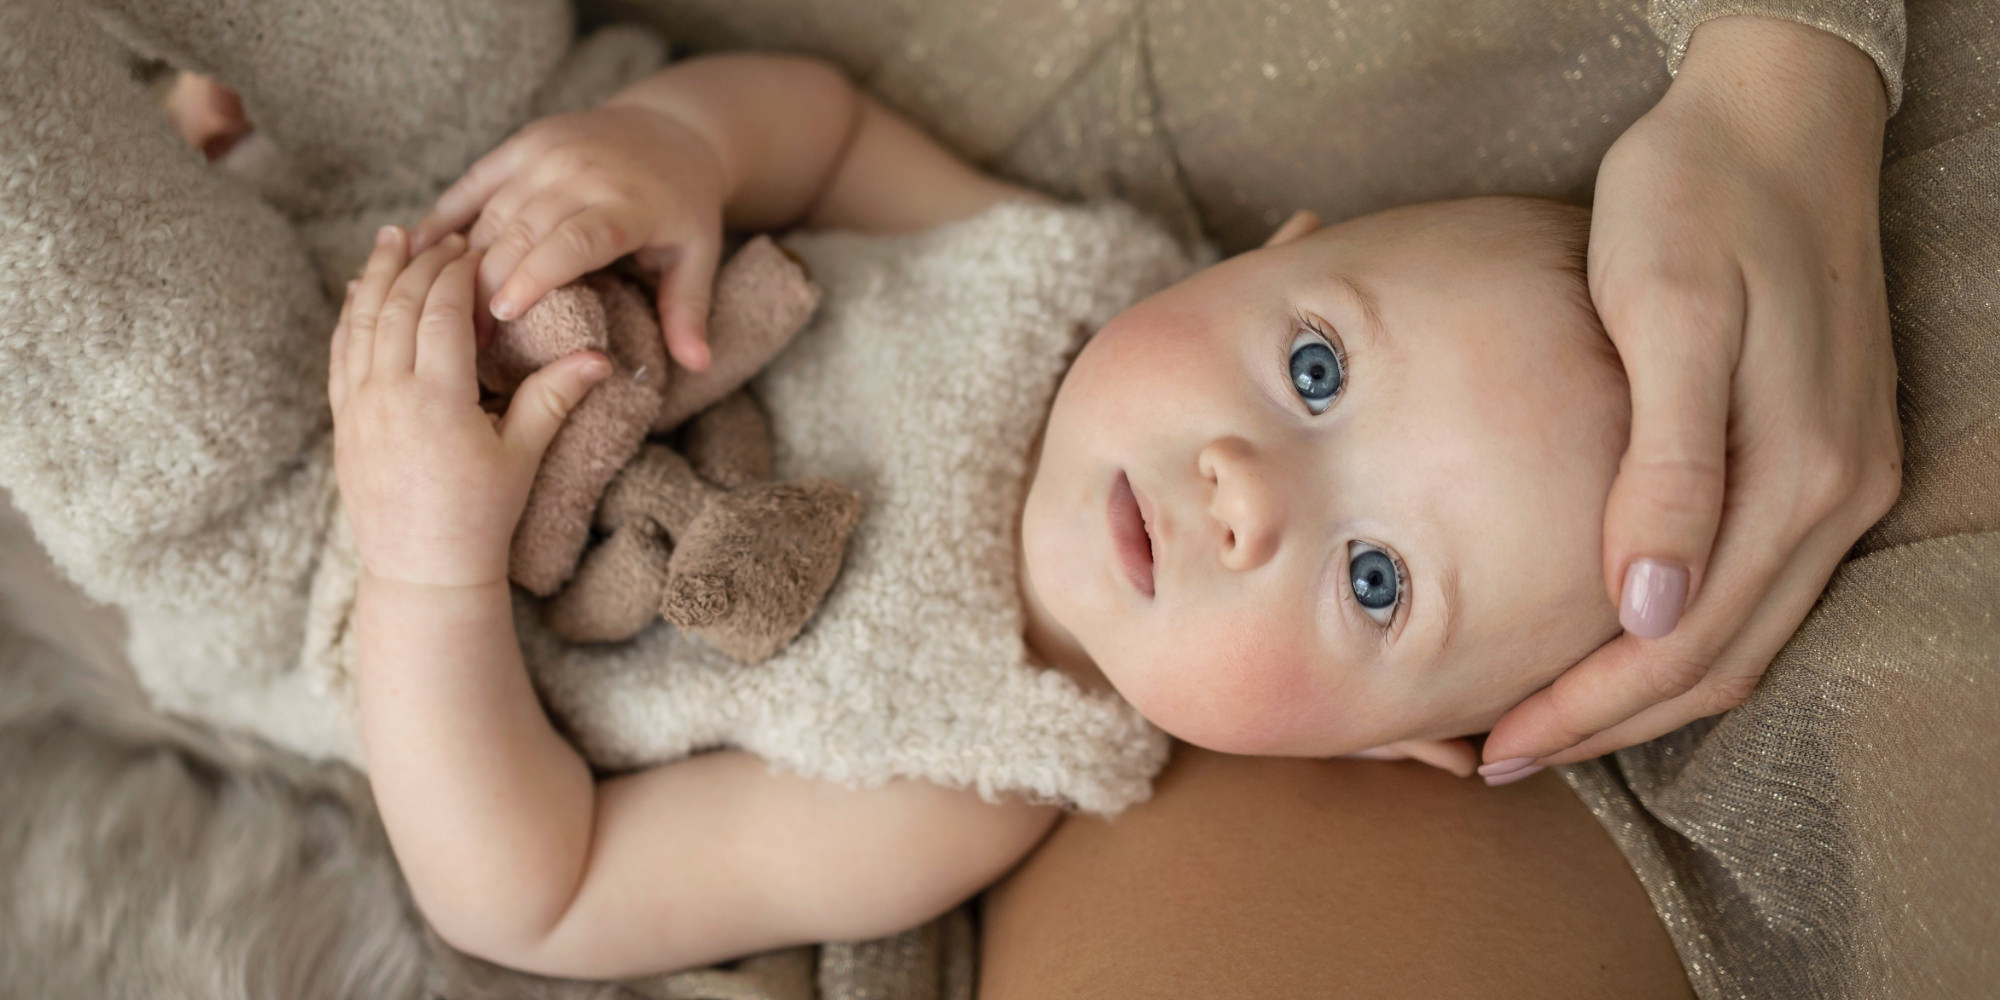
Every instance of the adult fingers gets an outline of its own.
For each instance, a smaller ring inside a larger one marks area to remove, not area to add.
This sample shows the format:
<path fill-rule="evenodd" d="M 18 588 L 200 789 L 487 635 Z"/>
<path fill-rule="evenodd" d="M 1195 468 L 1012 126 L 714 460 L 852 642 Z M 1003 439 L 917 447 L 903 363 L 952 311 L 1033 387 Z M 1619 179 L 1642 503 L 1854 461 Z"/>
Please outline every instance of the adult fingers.
<path fill-rule="evenodd" d="M 718 262 L 719 248 L 713 241 L 705 238 L 684 243 L 667 274 L 663 275 L 660 285 L 658 306 L 667 350 L 676 363 L 692 371 L 703 371 L 710 365 L 711 355 L 706 340 L 713 285 Z"/>
<path fill-rule="evenodd" d="M 1627 633 L 1649 640 L 1674 630 L 1690 601 L 1699 593 L 1720 519 L 1724 495 L 1731 385 L 1742 338 L 1744 315 L 1741 279 L 1731 267 L 1726 278 L 1711 277 L 1698 282 L 1665 280 L 1648 274 L 1646 286 L 1632 293 L 1610 293 L 1602 317 L 1627 373 L 1631 403 L 1630 439 L 1606 501 L 1603 552 L 1606 587 Z"/>
<path fill-rule="evenodd" d="M 424 303 L 417 333 L 415 370 L 418 377 L 460 393 L 472 402 L 477 402 L 476 348 L 473 333 L 474 281 L 481 254 L 475 250 L 451 260 L 439 274 Z"/>
<path fill-rule="evenodd" d="M 438 275 L 449 262 L 461 255 L 465 248 L 464 237 L 453 234 L 414 258 L 396 279 L 377 316 L 373 349 L 372 372 L 380 377 L 409 373 L 414 367 L 418 323 L 424 303 Z"/>
<path fill-rule="evenodd" d="M 330 410 L 337 415 L 345 397 L 347 381 L 346 355 L 349 336 L 350 315 L 355 292 L 358 282 L 351 280 L 346 284 L 343 300 L 329 346 L 328 383 L 327 388 Z"/>
<path fill-rule="evenodd" d="M 446 234 L 463 228 L 477 218 L 490 199 L 540 147 L 538 134 L 523 132 L 512 137 L 479 159 L 455 182 L 440 195 L 429 214 L 418 224 L 413 233 L 412 244 L 417 251 L 427 248 Z"/>
<path fill-rule="evenodd" d="M 592 386 L 611 371 L 609 360 L 592 350 L 564 357 L 541 368 L 518 387 L 500 423 L 502 439 L 532 464 L 537 463 L 563 422 Z"/>
<path fill-rule="evenodd" d="M 1717 542 L 1710 583 L 1679 627 L 1667 637 L 1647 639 L 1627 633 L 1612 640 L 1509 711 L 1495 724 L 1482 752 L 1490 763 L 1536 760 L 1574 746 L 1633 717 L 1652 706 L 1677 698 L 1702 681 L 1765 597 L 1770 586 L 1797 551 L 1808 528 L 1800 526 L 1793 532 L 1789 508 L 1767 497 L 1736 510 Z"/>
<path fill-rule="evenodd" d="M 371 370 L 377 315 L 392 283 L 405 262 L 404 237 L 398 226 L 384 226 L 378 233 L 375 247 L 363 268 L 352 306 L 347 354 L 348 385 L 352 387 L 365 379 Z"/>
<path fill-rule="evenodd" d="M 1590 736 L 1568 748 L 1545 756 L 1544 763 L 1566 763 L 1590 758 L 1650 740 L 1699 719 L 1726 711 L 1747 700 L 1770 664 L 1815 603 L 1853 541 L 1854 532 L 1836 518 L 1821 523 L 1798 548 L 1761 602 L 1700 682 L 1680 696 L 1646 708 L 1622 722 Z"/>
<path fill-rule="evenodd" d="M 483 269 L 484 273 L 496 275 L 497 289 L 492 301 L 492 314 L 500 320 L 512 319 L 524 312 L 549 291 L 610 263 L 636 248 L 636 235 L 621 221 L 631 213 L 623 203 L 600 203 L 569 214 L 545 229 L 534 216 L 536 206 L 530 206 L 520 217 L 522 227 L 533 234 L 534 244 L 513 263 Z M 513 240 L 504 237 L 494 248 L 494 254 L 514 250 Z"/>

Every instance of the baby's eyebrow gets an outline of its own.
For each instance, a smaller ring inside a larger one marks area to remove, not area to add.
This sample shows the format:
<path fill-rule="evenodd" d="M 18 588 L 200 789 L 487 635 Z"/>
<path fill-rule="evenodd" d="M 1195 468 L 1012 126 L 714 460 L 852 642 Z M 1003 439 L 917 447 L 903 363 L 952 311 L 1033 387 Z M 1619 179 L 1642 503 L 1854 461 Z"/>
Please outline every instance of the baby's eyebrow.
<path fill-rule="evenodd" d="M 1359 304 L 1364 322 L 1363 334 L 1371 341 L 1371 346 L 1378 345 L 1386 334 L 1386 330 L 1378 300 L 1363 284 L 1349 276 L 1337 272 L 1330 275 L 1331 279 L 1342 288 Z"/>

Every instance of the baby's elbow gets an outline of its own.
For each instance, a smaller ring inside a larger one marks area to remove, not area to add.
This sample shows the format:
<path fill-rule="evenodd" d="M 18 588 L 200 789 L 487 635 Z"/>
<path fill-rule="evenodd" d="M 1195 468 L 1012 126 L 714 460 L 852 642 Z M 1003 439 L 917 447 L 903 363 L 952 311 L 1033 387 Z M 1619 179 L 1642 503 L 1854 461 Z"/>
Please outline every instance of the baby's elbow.
<path fill-rule="evenodd" d="M 536 967 L 540 943 L 535 937 L 508 930 L 491 919 L 481 920 L 433 913 L 426 909 L 425 918 L 434 933 L 446 944 L 459 953 L 517 971 L 543 975 L 557 975 Z"/>
<path fill-rule="evenodd" d="M 446 945 L 463 954 L 514 970 L 538 975 L 568 978 L 595 978 L 584 971 L 567 967 L 564 957 L 551 951 L 549 944 L 555 922 L 493 899 L 465 898 L 444 902 L 426 900 L 419 896 L 418 906 L 430 928 Z"/>
<path fill-rule="evenodd" d="M 613 978 L 617 972 L 596 966 L 585 957 L 550 949 L 547 939 L 501 932 L 470 922 L 446 925 L 434 921 L 430 924 L 441 940 L 458 952 L 514 971 L 547 977 L 586 980 Z"/>
<path fill-rule="evenodd" d="M 687 965 L 660 959 L 641 966 L 620 963 L 619 959 L 599 948 L 580 946 L 553 930 L 530 933 L 485 921 L 461 920 L 447 924 L 432 920 L 430 924 L 441 940 L 460 953 L 519 972 L 553 978 L 600 981 L 677 971 Z"/>

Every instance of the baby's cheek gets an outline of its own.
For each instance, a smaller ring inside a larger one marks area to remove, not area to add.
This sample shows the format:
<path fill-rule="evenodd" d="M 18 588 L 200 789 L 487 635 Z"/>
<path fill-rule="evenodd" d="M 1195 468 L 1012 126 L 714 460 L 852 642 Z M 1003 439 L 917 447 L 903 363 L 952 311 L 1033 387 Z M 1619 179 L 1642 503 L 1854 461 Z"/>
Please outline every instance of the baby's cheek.
<path fill-rule="evenodd" d="M 1220 752 L 1244 754 L 1288 753 L 1312 740 L 1316 705 L 1322 700 L 1315 672 L 1321 668 L 1312 652 L 1269 623 L 1224 620 L 1162 638 L 1145 690 L 1127 695 L 1150 720 L 1178 738 Z"/>

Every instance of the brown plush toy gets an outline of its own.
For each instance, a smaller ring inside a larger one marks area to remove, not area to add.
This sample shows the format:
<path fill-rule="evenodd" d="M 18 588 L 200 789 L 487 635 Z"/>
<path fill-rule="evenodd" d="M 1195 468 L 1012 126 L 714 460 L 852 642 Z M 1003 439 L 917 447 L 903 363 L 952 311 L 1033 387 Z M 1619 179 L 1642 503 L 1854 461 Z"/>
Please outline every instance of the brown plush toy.
<path fill-rule="evenodd" d="M 480 379 L 497 407 L 534 369 L 577 350 L 599 349 L 611 359 L 614 371 L 577 404 L 545 454 L 512 541 L 510 576 L 525 589 L 547 599 L 542 620 L 553 632 L 577 642 L 627 640 L 659 616 L 742 662 L 760 662 L 784 647 L 805 625 L 830 587 L 859 514 L 858 499 L 842 485 L 821 478 L 774 484 L 768 422 L 742 385 L 777 353 L 807 321 L 820 295 L 797 262 L 764 236 L 750 241 L 718 270 L 708 331 L 712 362 L 704 372 L 671 369 L 648 297 L 628 281 L 603 271 L 553 291 L 513 322 L 499 324 L 480 357 Z M 646 437 L 672 431 L 686 422 L 680 452 Z M 593 526 L 609 536 L 585 556 Z"/>

